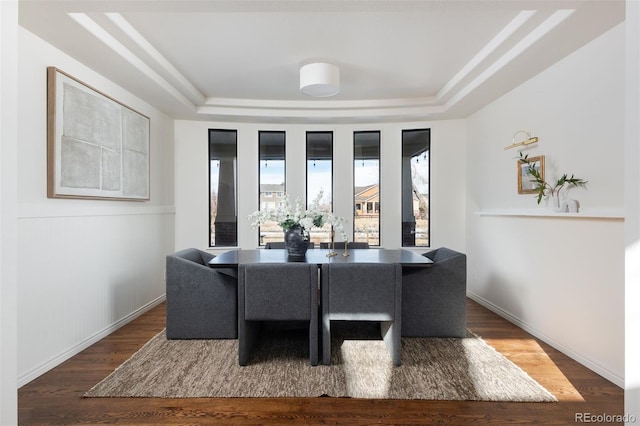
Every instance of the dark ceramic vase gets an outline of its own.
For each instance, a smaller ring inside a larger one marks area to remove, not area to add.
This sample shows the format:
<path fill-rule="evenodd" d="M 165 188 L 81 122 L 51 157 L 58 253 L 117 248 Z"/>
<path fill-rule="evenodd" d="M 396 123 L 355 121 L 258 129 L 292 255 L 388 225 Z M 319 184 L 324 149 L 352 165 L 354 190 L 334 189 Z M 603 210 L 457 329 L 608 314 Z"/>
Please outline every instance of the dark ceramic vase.
<path fill-rule="evenodd" d="M 305 256 L 309 245 L 309 241 L 305 237 L 303 233 L 303 229 L 300 227 L 292 227 L 285 231 L 284 232 L 284 237 L 285 245 L 287 249 L 289 257 L 296 257 L 300 258 Z"/>

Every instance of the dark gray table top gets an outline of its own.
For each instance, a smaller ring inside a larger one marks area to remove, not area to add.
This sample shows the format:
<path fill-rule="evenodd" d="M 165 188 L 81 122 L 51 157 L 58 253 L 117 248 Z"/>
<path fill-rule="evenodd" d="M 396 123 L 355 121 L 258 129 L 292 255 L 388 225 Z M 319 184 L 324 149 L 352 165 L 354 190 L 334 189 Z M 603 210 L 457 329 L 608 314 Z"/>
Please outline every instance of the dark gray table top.
<path fill-rule="evenodd" d="M 231 250 L 218 255 L 209 262 L 209 266 L 216 268 L 236 267 L 240 264 L 261 263 L 280 263 L 299 262 L 319 265 L 331 263 L 395 263 L 407 267 L 428 267 L 433 263 L 430 259 L 414 252 L 402 249 L 349 249 L 349 256 L 343 256 L 344 250 L 336 250 L 337 256 L 327 257 L 330 249 L 309 249 L 304 258 L 289 258 L 286 249 L 255 249 L 253 250 Z"/>

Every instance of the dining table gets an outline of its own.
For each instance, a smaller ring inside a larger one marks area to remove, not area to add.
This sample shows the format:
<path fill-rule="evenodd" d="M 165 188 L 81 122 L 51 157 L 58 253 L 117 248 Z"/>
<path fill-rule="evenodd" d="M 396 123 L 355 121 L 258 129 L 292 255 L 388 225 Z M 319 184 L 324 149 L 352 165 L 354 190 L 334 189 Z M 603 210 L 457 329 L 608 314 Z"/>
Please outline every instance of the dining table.
<path fill-rule="evenodd" d="M 337 250 L 325 249 L 309 249 L 303 257 L 290 257 L 286 249 L 235 249 L 224 252 L 209 261 L 208 265 L 213 268 L 235 268 L 239 265 L 244 264 L 267 263 L 290 263 L 295 262 L 300 263 L 317 264 L 319 267 L 324 264 L 337 263 L 355 264 L 362 263 L 387 263 L 398 264 L 405 268 L 429 267 L 434 263 L 431 259 L 409 250 L 399 249 L 371 248 L 367 249 L 350 249 L 346 251 L 342 249 Z"/>

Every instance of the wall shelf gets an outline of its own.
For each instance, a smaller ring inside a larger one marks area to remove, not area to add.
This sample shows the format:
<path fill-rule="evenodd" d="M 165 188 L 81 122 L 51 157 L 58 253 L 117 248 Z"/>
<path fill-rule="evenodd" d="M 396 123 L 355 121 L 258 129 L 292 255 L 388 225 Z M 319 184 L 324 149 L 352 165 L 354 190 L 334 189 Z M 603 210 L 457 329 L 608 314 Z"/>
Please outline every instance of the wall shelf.
<path fill-rule="evenodd" d="M 513 216 L 536 217 L 573 218 L 606 219 L 624 219 L 624 208 L 586 208 L 582 209 L 577 213 L 568 213 L 554 212 L 544 208 L 516 209 L 511 209 L 505 208 L 503 209 L 488 209 L 475 212 L 476 215 L 483 216 Z"/>

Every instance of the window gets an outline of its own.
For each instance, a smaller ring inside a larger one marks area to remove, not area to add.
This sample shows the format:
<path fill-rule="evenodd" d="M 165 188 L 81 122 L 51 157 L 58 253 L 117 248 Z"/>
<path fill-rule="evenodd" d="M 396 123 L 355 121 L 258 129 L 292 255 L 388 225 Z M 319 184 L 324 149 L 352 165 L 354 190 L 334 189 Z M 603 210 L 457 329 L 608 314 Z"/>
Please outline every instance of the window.
<path fill-rule="evenodd" d="M 306 152 L 307 166 L 306 181 L 307 185 L 306 198 L 307 208 L 322 190 L 323 196 L 320 202 L 320 210 L 327 212 L 332 212 L 332 187 L 333 132 L 307 132 L 306 137 Z M 323 228 L 314 228 L 311 232 L 311 241 L 317 244 L 330 241 L 331 225 L 325 224 Z"/>
<path fill-rule="evenodd" d="M 429 207 L 430 155 L 430 129 L 419 129 L 415 130 L 403 130 L 402 137 L 402 247 L 426 247 L 430 245 Z"/>
<path fill-rule="evenodd" d="M 209 136 L 210 212 L 210 246 L 237 246 L 237 130 L 223 130 L 209 129 Z"/>
<path fill-rule="evenodd" d="M 362 132 L 354 132 L 354 163 L 353 167 L 354 177 L 354 229 L 353 242 L 367 242 L 371 245 L 380 246 L 380 205 L 379 201 L 380 179 L 380 131 L 364 131 Z"/>
<path fill-rule="evenodd" d="M 283 201 L 282 196 L 285 190 L 285 132 L 281 131 L 259 131 L 259 209 L 264 210 L 268 209 L 273 210 L 277 209 Z M 282 228 L 274 221 L 263 223 L 259 230 L 259 245 L 263 245 L 269 242 L 279 242 L 284 241 L 284 236 Z"/>

